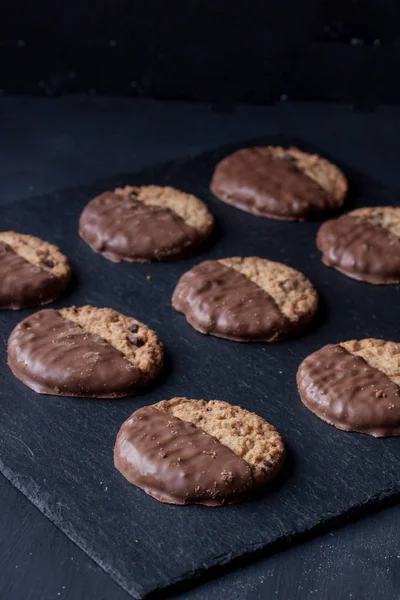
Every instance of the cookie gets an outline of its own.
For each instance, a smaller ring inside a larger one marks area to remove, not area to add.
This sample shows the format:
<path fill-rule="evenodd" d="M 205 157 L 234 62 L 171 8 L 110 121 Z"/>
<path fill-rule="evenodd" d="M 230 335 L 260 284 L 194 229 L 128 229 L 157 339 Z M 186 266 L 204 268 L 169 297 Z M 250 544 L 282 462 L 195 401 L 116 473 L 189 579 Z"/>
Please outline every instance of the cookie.
<path fill-rule="evenodd" d="M 43 394 L 84 397 L 115 398 L 133 394 L 158 375 L 163 363 L 163 346 L 154 332 L 132 317 L 125 316 L 111 308 L 97 308 L 90 306 L 84 306 L 79 308 L 73 307 L 56 310 L 47 309 L 35 313 L 18 324 L 10 335 L 8 343 L 8 364 L 15 376 L 34 391 Z"/>
<path fill-rule="evenodd" d="M 192 254 L 209 236 L 213 230 L 214 220 L 204 203 L 194 196 L 173 188 L 150 185 L 151 186 L 117 188 L 114 192 L 105 192 L 90 201 L 81 214 L 79 226 L 79 233 L 83 240 L 97 253 L 114 262 L 145 262 L 178 259 Z"/>
<path fill-rule="evenodd" d="M 320 228 L 317 235 L 317 245 L 322 254 L 322 260 L 325 265 L 336 269 L 351 278 L 373 284 L 387 284 L 400 283 L 400 207 L 373 207 L 357 209 L 336 219 L 325 222 Z"/>
<path fill-rule="evenodd" d="M 8 231 L 0 233 L 0 309 L 10 309 L 15 310 L 44 305 L 57 299 L 67 286 L 71 278 L 71 270 L 67 259 L 60 251 L 58 247 L 33 236 Z"/>
<path fill-rule="evenodd" d="M 366 433 L 376 437 L 400 436 L 400 344 L 377 339 L 363 339 L 328 345 L 307 357 L 300 365 L 297 375 L 297 382 L 300 395 L 304 404 L 321 419 L 342 430 Z"/>
<path fill-rule="evenodd" d="M 348 184 L 344 175 L 335 165 L 315 154 L 311 155 L 293 147 L 286 149 L 282 147 L 268 146 L 240 149 L 222 160 L 216 167 L 210 187 L 213 194 L 226 203 L 256 216 L 291 221 L 300 221 L 318 218 L 329 212 L 342 206 L 348 189 Z"/>
<path fill-rule="evenodd" d="M 186 398 L 175 398 L 136 410 L 123 425 L 118 434 L 114 451 L 115 466 L 129 482 L 139 487 L 159 501 L 174 504 L 201 504 L 209 506 L 218 506 L 245 500 L 255 491 L 263 487 L 276 476 L 284 461 L 285 450 L 282 438 L 274 427 L 256 414 L 221 401 L 190 400 Z"/>
<path fill-rule="evenodd" d="M 241 342 L 260 341 L 275 342 L 299 333 L 311 320 L 318 308 L 318 294 L 309 280 L 301 273 L 283 264 L 256 257 L 233 257 L 212 261 L 204 261 L 185 273 L 180 279 L 173 294 L 172 303 L 176 310 L 183 313 L 190 324 L 201 333 Z"/>

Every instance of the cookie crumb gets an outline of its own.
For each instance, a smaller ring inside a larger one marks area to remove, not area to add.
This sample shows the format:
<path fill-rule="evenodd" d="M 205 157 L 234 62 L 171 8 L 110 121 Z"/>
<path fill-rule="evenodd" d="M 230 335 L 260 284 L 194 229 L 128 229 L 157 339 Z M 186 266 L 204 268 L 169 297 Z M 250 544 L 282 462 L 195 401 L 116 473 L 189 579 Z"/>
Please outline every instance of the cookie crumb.
<path fill-rule="evenodd" d="M 214 451 L 203 451 L 203 454 L 206 454 L 212 456 L 212 458 L 215 458 L 216 456 L 216 452 Z"/>
<path fill-rule="evenodd" d="M 232 472 L 229 472 L 225 470 L 224 469 L 221 473 L 221 478 L 222 480 L 227 482 L 230 483 L 233 481 L 233 477 Z"/>

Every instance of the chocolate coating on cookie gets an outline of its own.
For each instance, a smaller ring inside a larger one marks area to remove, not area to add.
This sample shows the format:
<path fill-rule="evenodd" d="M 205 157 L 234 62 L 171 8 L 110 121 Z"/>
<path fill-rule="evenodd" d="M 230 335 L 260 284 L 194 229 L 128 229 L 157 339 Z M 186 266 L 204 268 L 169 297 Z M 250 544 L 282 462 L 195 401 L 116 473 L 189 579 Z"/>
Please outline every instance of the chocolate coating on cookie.
<path fill-rule="evenodd" d="M 19 255 L 7 244 L 0 240 L 0 309 L 8 309 L 17 310 L 37 306 L 44 305 L 53 301 L 58 298 L 68 283 L 68 279 L 62 279 L 53 275 L 40 267 L 32 264 Z"/>
<path fill-rule="evenodd" d="M 378 437 L 393 435 L 400 435 L 400 388 L 380 370 L 371 366 L 360 356 L 353 355 L 340 345 L 328 345 L 309 356 L 301 363 L 297 375 L 297 385 L 303 403 L 320 418 L 342 430 L 362 432 Z"/>
<path fill-rule="evenodd" d="M 317 307 L 317 294 L 307 280 L 313 300 L 304 308 L 303 313 L 293 314 L 293 321 L 281 310 L 273 296 L 254 281 L 237 270 L 222 263 L 230 261 L 235 264 L 235 259 L 225 259 L 221 261 L 206 261 L 196 266 L 182 276 L 177 285 L 173 295 L 172 302 L 174 308 L 185 315 L 187 320 L 194 328 L 202 333 L 235 341 L 278 341 L 298 332 L 310 319 Z M 273 277 L 274 265 L 285 269 L 285 266 L 261 259 L 249 257 L 236 267 L 245 269 L 245 261 L 258 261 L 259 265 L 258 269 Z M 299 272 L 287 268 L 294 281 L 293 273 L 306 280 Z M 303 291 L 298 294 L 302 297 Z M 303 319 L 303 315 L 308 317 Z"/>
<path fill-rule="evenodd" d="M 285 453 L 283 441 L 278 431 L 262 417 L 239 406 L 235 406 L 221 400 L 196 400 L 183 397 L 176 397 L 156 403 L 154 408 L 185 421 L 192 423 L 206 433 L 214 437 L 222 444 L 227 447 L 235 454 L 247 462 L 251 467 L 254 481 L 259 487 L 263 487 L 276 476 L 283 464 Z"/>
<path fill-rule="evenodd" d="M 106 192 L 95 198 L 85 207 L 80 218 L 79 231 L 80 235 L 94 251 L 115 262 L 127 261 L 131 262 L 135 261 L 142 262 L 175 259 L 189 255 L 207 238 L 212 229 L 213 219 L 208 212 L 210 226 L 198 229 L 190 224 L 175 211 L 168 207 L 168 203 L 160 204 L 146 202 L 140 194 L 140 190 L 144 190 L 143 195 L 146 196 L 146 190 L 161 189 L 168 190 L 168 194 L 181 194 L 183 203 L 190 196 L 169 188 L 157 188 L 157 186 L 148 186 L 148 188 L 129 188 L 129 193 L 119 189 L 118 193 Z M 202 204 L 199 200 L 195 199 L 197 203 Z"/>
<path fill-rule="evenodd" d="M 58 311 L 49 309 L 40 311 L 28 317 L 18 324 L 10 335 L 8 343 L 8 363 L 14 375 L 25 384 L 38 393 L 45 394 L 69 396 L 110 398 L 126 396 L 135 393 L 141 384 L 141 374 L 139 369 L 125 358 L 123 354 L 100 336 L 89 333 L 73 322 L 63 318 Z"/>
<path fill-rule="evenodd" d="M 177 504 L 201 504 L 209 506 L 218 506 L 246 499 L 255 486 L 250 466 L 242 459 L 212 436 L 190 423 L 149 406 L 138 410 L 123 424 L 118 434 L 114 451 L 115 466 L 129 482 L 141 488 L 147 493 L 162 502 Z"/>
<path fill-rule="evenodd" d="M 324 223 L 320 228 L 317 235 L 317 245 L 322 254 L 322 259 L 325 265 L 335 268 L 344 274 L 354 279 L 374 284 L 391 284 L 400 282 L 400 239 L 389 230 L 375 223 L 358 217 L 356 211 Z"/>
<path fill-rule="evenodd" d="M 243 148 L 224 159 L 216 166 L 210 188 L 215 195 L 225 202 L 256 216 L 288 220 L 303 220 L 317 218 L 342 204 L 347 188 L 346 180 L 336 167 L 319 157 L 313 157 L 293 148 L 286 151 L 282 148 L 268 147 Z M 303 165 L 304 157 L 318 161 L 319 170 L 324 169 L 330 171 L 334 169 L 333 177 L 339 178 L 343 190 L 335 195 L 323 187 L 316 179 L 306 174 L 313 169 L 307 170 Z"/>

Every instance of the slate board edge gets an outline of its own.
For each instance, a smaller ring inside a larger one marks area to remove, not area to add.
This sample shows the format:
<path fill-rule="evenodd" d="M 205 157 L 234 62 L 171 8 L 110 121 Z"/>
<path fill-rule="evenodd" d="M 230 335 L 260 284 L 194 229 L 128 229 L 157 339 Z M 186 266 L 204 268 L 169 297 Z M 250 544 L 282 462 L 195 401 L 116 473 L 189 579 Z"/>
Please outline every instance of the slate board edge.
<path fill-rule="evenodd" d="M 241 557 L 254 555 L 268 546 L 272 547 L 281 541 L 287 541 L 287 545 L 292 541 L 301 540 L 302 536 L 308 532 L 314 535 L 340 525 L 347 519 L 357 517 L 360 513 L 365 514 L 380 507 L 382 503 L 388 501 L 387 495 L 392 497 L 389 501 L 394 502 L 394 496 L 400 495 L 400 485 L 396 484 L 373 497 L 367 497 L 357 505 L 352 507 L 348 512 L 333 513 L 326 519 L 317 524 L 305 525 L 303 529 L 298 529 L 294 536 L 279 537 L 262 541 L 254 545 L 250 551 L 242 553 L 218 555 L 210 563 L 208 567 L 195 571 L 188 571 L 167 587 L 157 588 L 171 590 L 181 582 L 193 579 L 193 585 L 200 583 L 199 576 L 206 575 L 209 570 L 217 571 L 218 566 L 225 566 Z M 30 198 L 23 199 L 13 205 L 30 205 L 35 199 L 53 198 L 57 193 L 66 191 L 83 193 L 87 190 L 103 189 L 109 180 L 132 178 L 139 175 L 144 176 L 155 169 L 164 169 L 168 167 L 215 154 L 222 156 L 238 148 L 252 145 L 265 144 L 265 136 L 259 139 L 245 140 L 233 144 L 229 144 L 197 154 L 194 153 L 180 159 L 175 159 L 149 166 L 135 173 L 118 174 L 97 180 L 90 184 L 79 185 Z M 66 523 L 63 527 L 54 511 L 45 508 L 34 494 L 23 490 L 18 477 L 0 462 L 0 470 L 6 478 L 70 539 L 90 557 L 124 589 L 133 597 L 140 599 L 157 592 L 150 591 L 148 595 L 139 584 L 129 585 L 123 579 L 111 574 L 100 558 L 87 553 L 85 549 L 85 544 Z M 317 150 L 310 144 L 294 138 L 286 134 L 268 136 L 269 143 L 284 145 L 297 145 L 311 152 Z M 341 161 L 335 161 L 339 166 Z"/>
<path fill-rule="evenodd" d="M 150 592 L 145 592 L 140 585 L 128 585 L 123 577 L 119 577 L 108 568 L 101 558 L 88 551 L 85 543 L 70 527 L 62 525 L 54 511 L 48 509 L 35 498 L 33 494 L 27 493 L 20 484 L 18 476 L 14 476 L 11 470 L 4 467 L 3 461 L 0 461 L 0 470 L 3 476 L 15 487 L 47 518 L 122 588 L 136 600 L 142 600 L 146 598 L 158 598 L 161 590 L 168 595 L 178 591 L 183 588 L 189 589 L 201 584 L 202 580 L 208 580 L 218 577 L 219 570 L 225 567 L 224 571 L 233 570 L 239 566 L 237 563 L 240 558 L 247 562 L 263 555 L 268 556 L 288 548 L 292 544 L 299 544 L 305 539 L 324 533 L 341 526 L 346 522 L 360 518 L 373 511 L 381 509 L 400 500 L 400 483 L 396 483 L 392 486 L 369 498 L 344 513 L 340 512 L 331 515 L 325 520 L 315 525 L 306 526 L 292 535 L 271 539 L 255 544 L 250 551 L 242 553 L 227 554 L 215 556 L 207 569 L 202 569 L 189 571 L 173 581 L 167 586 L 157 588 Z"/>
<path fill-rule="evenodd" d="M 388 488 L 362 502 L 345 512 L 340 512 L 331 515 L 325 520 L 320 522 L 316 525 L 307 526 L 293 534 L 262 542 L 254 545 L 251 550 L 241 553 L 220 555 L 215 558 L 215 563 L 205 570 L 191 571 L 169 585 L 155 590 L 144 597 L 150 599 L 163 599 L 173 594 L 189 590 L 229 572 L 242 568 L 255 561 L 281 552 L 293 546 L 298 545 L 317 536 L 331 531 L 351 522 L 354 522 L 370 514 L 396 504 L 400 501 L 400 483 Z M 163 594 L 159 595 L 162 590 Z"/>
<path fill-rule="evenodd" d="M 88 192 L 93 196 L 93 190 L 99 189 L 97 193 L 104 191 L 110 181 L 121 181 L 120 185 L 128 185 L 124 181 L 131 181 L 135 177 L 145 177 L 147 173 L 152 173 L 156 170 L 163 170 L 175 165 L 182 164 L 214 155 L 218 155 L 218 160 L 238 149 L 266 144 L 266 137 L 269 145 L 292 146 L 298 147 L 306 152 L 319 154 L 343 170 L 345 174 L 354 170 L 338 159 L 314 144 L 283 132 L 278 134 L 259 136 L 255 138 L 247 138 L 212 148 L 204 151 L 191 153 L 184 156 L 152 164 L 133 172 L 126 172 L 114 173 L 90 182 L 54 190 L 46 193 L 19 199 L 11 205 L 5 205 L 4 211 L 16 205 L 30 204 L 36 200 L 49 199 L 60 193 L 75 192 L 83 193 Z M 392 192 L 397 192 L 400 200 L 400 190 L 376 180 L 372 181 L 383 188 L 390 188 Z M 348 195 L 352 193 L 352 183 L 350 179 Z M 347 212 L 346 201 L 341 212 Z M 322 222 L 327 219 L 323 218 L 313 222 Z M 237 208 L 232 207 L 232 210 L 241 211 Z M 263 218 L 252 215 L 256 218 Z"/>

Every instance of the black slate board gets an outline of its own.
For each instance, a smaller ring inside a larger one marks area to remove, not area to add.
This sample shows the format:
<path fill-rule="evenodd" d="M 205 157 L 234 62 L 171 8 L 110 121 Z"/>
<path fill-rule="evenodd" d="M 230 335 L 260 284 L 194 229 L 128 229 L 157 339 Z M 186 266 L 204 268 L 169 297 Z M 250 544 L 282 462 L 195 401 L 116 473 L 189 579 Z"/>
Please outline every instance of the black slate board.
<path fill-rule="evenodd" d="M 353 281 L 322 265 L 314 241 L 318 223 L 297 224 L 258 219 L 219 202 L 208 191 L 208 184 L 215 162 L 235 148 L 231 146 L 200 156 L 150 168 L 139 174 L 128 174 L 91 185 L 21 202 L 1 211 L 0 228 L 29 232 L 59 244 L 71 260 L 76 277 L 69 295 L 53 306 L 89 303 L 131 313 L 155 329 L 166 344 L 167 363 L 158 385 L 139 397 L 116 401 L 86 400 L 38 396 L 13 378 L 6 365 L 6 340 L 13 326 L 31 311 L 0 313 L 1 366 L 0 371 L 0 471 L 135 598 L 190 578 L 210 568 L 324 525 L 340 522 L 340 518 L 376 506 L 400 493 L 398 470 L 400 443 L 398 439 L 377 440 L 364 435 L 339 432 L 316 418 L 299 402 L 294 377 L 301 359 L 326 343 L 371 336 L 400 340 L 396 311 L 400 286 L 375 287 Z M 113 467 L 112 454 L 114 440 L 120 424 L 138 407 L 177 395 L 199 398 L 220 398 L 258 412 L 279 428 L 290 452 L 285 471 L 267 495 L 248 503 L 220 509 L 164 506 L 127 483 Z M 316 285 L 323 299 L 320 313 L 309 332 L 300 339 L 275 345 L 234 343 L 198 335 L 170 306 L 170 296 L 180 275 L 198 261 L 232 255 L 258 255 L 286 263 L 303 271 Z M 198 257 L 173 263 L 145 265 L 115 265 L 92 253 L 77 235 L 77 222 L 81 209 L 94 193 L 124 183 L 148 183 L 171 184 L 193 193 L 208 202 L 220 225 L 212 244 Z M 399 204 L 400 194 L 376 184 L 365 176 L 347 172 L 352 182 L 352 197 L 358 205 Z M 269 138 L 254 143 L 289 143 L 294 140 Z"/>

